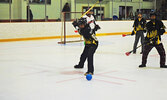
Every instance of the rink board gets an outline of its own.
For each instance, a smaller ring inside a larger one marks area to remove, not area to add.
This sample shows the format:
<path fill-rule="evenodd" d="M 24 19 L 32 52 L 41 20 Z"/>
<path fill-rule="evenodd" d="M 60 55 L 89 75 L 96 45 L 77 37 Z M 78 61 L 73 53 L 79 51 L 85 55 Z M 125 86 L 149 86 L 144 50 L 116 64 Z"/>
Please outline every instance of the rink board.
<path fill-rule="evenodd" d="M 31 23 L 0 23 L 0 42 L 17 41 L 33 40 L 50 39 L 56 39 L 60 38 L 62 27 L 62 23 L 60 22 L 33 22 Z M 133 21 L 99 21 L 97 22 L 100 26 L 101 28 L 102 29 L 97 32 L 97 36 L 113 35 L 130 34 L 133 29 L 132 24 L 133 26 Z M 73 31 L 75 30 L 73 27 L 71 23 L 73 22 L 67 22 L 66 27 L 67 34 L 67 38 L 73 38 L 78 37 L 80 36 Z M 165 25 L 166 27 L 167 25 L 167 21 L 163 21 Z"/>

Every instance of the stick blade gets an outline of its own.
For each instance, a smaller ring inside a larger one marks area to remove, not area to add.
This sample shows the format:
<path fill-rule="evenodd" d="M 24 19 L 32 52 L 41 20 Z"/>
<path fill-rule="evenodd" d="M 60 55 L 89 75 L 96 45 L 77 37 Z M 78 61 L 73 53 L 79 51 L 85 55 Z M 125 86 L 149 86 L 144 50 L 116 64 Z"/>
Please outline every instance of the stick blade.
<path fill-rule="evenodd" d="M 125 37 L 127 35 L 123 34 L 122 33 L 122 37 Z"/>
<path fill-rule="evenodd" d="M 130 52 L 127 52 L 125 53 L 127 57 L 128 56 L 132 53 Z"/>
<path fill-rule="evenodd" d="M 73 31 L 76 33 L 78 33 L 78 30 Z"/>

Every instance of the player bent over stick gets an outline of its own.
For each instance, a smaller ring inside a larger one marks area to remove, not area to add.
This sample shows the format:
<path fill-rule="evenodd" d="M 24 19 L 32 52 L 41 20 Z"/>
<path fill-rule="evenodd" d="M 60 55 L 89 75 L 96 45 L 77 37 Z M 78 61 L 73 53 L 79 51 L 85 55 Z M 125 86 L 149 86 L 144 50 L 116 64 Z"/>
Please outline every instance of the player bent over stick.
<path fill-rule="evenodd" d="M 82 54 L 81 55 L 80 59 L 79 64 L 74 66 L 74 68 L 76 68 L 80 69 L 84 67 L 84 64 L 87 58 L 88 64 L 88 70 L 84 75 L 90 74 L 93 75 L 94 71 L 93 59 L 94 55 L 95 52 L 98 46 L 98 41 L 94 34 L 90 32 L 93 32 L 90 27 L 85 18 L 82 18 L 77 21 L 74 21 L 73 24 L 74 27 L 77 27 L 78 25 L 79 29 L 78 30 L 79 34 L 83 36 L 85 42 L 85 46 Z"/>
<path fill-rule="evenodd" d="M 144 48 L 144 49 L 142 57 L 142 64 L 138 67 L 142 68 L 140 67 L 146 67 L 147 59 L 149 53 L 154 46 L 157 50 L 160 56 L 160 68 L 167 68 L 167 65 L 165 65 L 166 61 L 166 57 L 165 50 L 162 43 L 161 42 L 161 34 L 162 36 L 165 32 L 165 27 L 162 21 L 156 19 L 156 13 L 151 13 L 150 15 L 151 21 L 149 21 L 146 25 L 147 34 L 145 38 L 146 45 L 145 43 Z"/>

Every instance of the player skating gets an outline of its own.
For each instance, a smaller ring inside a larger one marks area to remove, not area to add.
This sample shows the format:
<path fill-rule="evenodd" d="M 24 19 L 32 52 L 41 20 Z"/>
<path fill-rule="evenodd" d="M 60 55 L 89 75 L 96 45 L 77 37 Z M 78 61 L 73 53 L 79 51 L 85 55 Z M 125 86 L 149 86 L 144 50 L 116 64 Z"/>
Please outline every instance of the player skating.
<path fill-rule="evenodd" d="M 74 66 L 74 68 L 78 68 L 79 69 L 84 67 L 84 64 L 87 58 L 88 64 L 88 70 L 85 74 L 85 75 L 89 74 L 93 75 L 94 71 L 94 66 L 93 62 L 94 54 L 98 46 L 98 41 L 94 34 L 93 34 L 91 30 L 92 30 L 88 23 L 87 24 L 87 20 L 84 18 L 82 18 L 77 21 L 74 21 L 73 23 L 74 27 L 78 27 L 79 28 L 78 30 L 79 34 L 83 36 L 84 37 L 85 45 L 83 52 L 81 55 L 80 59 L 79 64 Z"/>
<path fill-rule="evenodd" d="M 141 38 L 141 44 L 145 43 L 144 42 L 144 35 L 146 24 L 146 20 L 142 17 L 142 13 L 138 13 L 138 18 L 135 20 L 133 25 L 134 29 L 131 35 L 135 35 L 135 40 L 133 48 L 133 54 L 136 54 L 136 50 L 137 46 L 138 43 L 140 38 Z M 142 46 L 141 55 L 143 53 L 144 47 L 145 46 Z"/>
<path fill-rule="evenodd" d="M 167 65 L 165 65 L 166 61 L 166 57 L 165 50 L 162 43 L 161 42 L 161 34 L 162 36 L 165 32 L 165 27 L 162 21 L 156 19 L 156 13 L 151 13 L 150 16 L 151 19 L 146 25 L 147 34 L 145 38 L 145 42 L 144 49 L 142 57 L 142 64 L 138 67 L 142 68 L 140 67 L 146 67 L 147 59 L 149 53 L 154 46 L 157 50 L 160 56 L 160 68 L 167 68 Z"/>

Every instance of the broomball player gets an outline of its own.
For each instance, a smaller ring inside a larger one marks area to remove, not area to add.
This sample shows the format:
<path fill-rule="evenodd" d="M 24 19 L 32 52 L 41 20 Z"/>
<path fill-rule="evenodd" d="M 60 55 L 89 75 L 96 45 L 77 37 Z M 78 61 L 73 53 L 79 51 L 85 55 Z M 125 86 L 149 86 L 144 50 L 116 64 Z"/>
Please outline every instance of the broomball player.
<path fill-rule="evenodd" d="M 79 34 L 83 36 L 85 42 L 85 46 L 82 54 L 81 55 L 80 59 L 79 64 L 74 66 L 74 68 L 81 69 L 84 67 L 84 64 L 87 58 L 88 64 L 88 70 L 84 75 L 90 74 L 93 75 L 94 71 L 94 67 L 93 62 L 94 54 L 98 46 L 98 41 L 94 34 L 93 34 L 91 30 L 92 30 L 88 23 L 87 22 L 85 18 L 82 18 L 77 21 L 74 21 L 73 24 L 74 27 L 78 27 L 77 26 L 80 28 L 78 30 Z"/>
<path fill-rule="evenodd" d="M 142 19 L 142 13 L 139 12 L 138 14 L 138 18 L 135 20 L 133 25 L 134 29 L 131 35 L 135 35 L 135 40 L 133 48 L 133 54 L 136 54 L 136 48 L 140 38 L 141 38 L 141 44 L 145 43 L 144 42 L 144 32 L 146 32 L 145 28 L 146 26 L 146 21 L 143 17 Z M 144 46 L 142 46 L 142 50 L 140 54 L 142 54 L 144 49 Z"/>
<path fill-rule="evenodd" d="M 161 34 L 162 36 L 165 32 L 165 27 L 162 21 L 156 19 L 156 13 L 151 13 L 150 16 L 151 20 L 146 24 L 147 34 L 145 38 L 145 42 L 144 49 L 142 57 L 142 64 L 138 67 L 143 68 L 141 67 L 146 67 L 147 59 L 149 53 L 154 46 L 157 50 L 160 56 L 160 68 L 167 68 L 167 65 L 165 65 L 166 59 L 165 49 L 164 48 L 162 43 L 161 42 Z"/>

